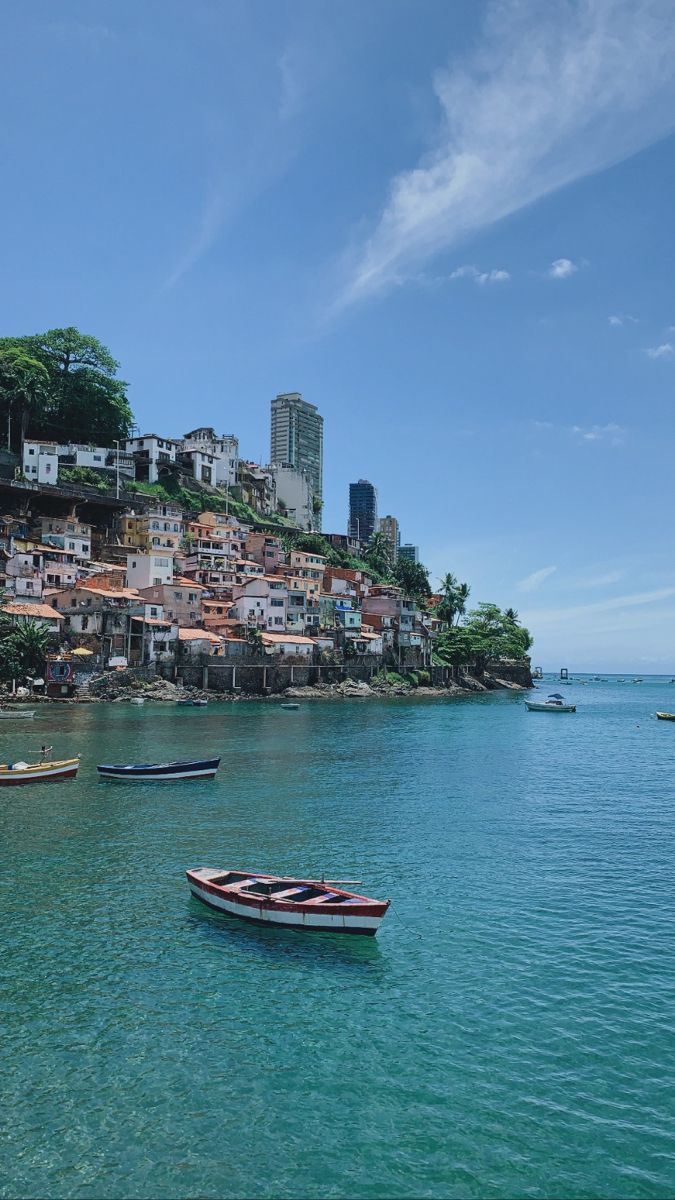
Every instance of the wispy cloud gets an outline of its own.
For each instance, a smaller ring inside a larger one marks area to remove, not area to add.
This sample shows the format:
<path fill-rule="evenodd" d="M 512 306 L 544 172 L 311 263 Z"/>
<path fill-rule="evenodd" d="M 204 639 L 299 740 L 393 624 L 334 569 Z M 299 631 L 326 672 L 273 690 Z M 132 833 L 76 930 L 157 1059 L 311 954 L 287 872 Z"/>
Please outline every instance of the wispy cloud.
<path fill-rule="evenodd" d="M 339 303 L 341 307 L 390 287 L 405 269 L 455 245 L 468 236 L 573 181 L 616 163 L 668 132 L 675 124 L 673 57 L 675 50 L 675 28 L 670 0 L 581 0 L 577 5 L 541 5 L 535 0 L 497 0 L 488 6 L 485 39 L 469 62 L 438 73 L 432 83 L 443 115 L 434 150 L 416 166 L 392 178 L 389 195 L 370 238 L 354 253 Z"/>
<path fill-rule="evenodd" d="M 517 582 L 516 586 L 520 591 L 527 592 L 531 592 L 537 590 L 547 578 L 548 578 L 557 570 L 557 566 L 551 565 L 540 569 L 532 573 L 523 579 Z"/>
<path fill-rule="evenodd" d="M 647 348 L 645 352 L 648 357 L 655 360 L 657 359 L 669 357 L 673 354 L 673 345 L 669 342 L 665 342 L 655 347 Z"/>
<path fill-rule="evenodd" d="M 493 269 L 489 271 L 480 271 L 474 266 L 470 265 L 466 265 L 457 268 L 451 272 L 449 277 L 451 280 L 463 278 L 468 278 L 480 285 L 506 282 L 510 280 L 511 276 L 509 272 L 503 269 Z"/>
<path fill-rule="evenodd" d="M 567 258 L 561 258 L 554 261 L 550 266 L 547 273 L 550 278 L 557 279 L 562 279 L 567 278 L 573 274 L 578 270 L 578 266 L 571 260 Z"/>
<path fill-rule="evenodd" d="M 583 605 L 571 606 L 559 609 L 545 609 L 527 612 L 527 621 L 532 623 L 535 628 L 550 625 L 556 626 L 579 617 L 587 617 L 659 603 L 675 596 L 675 587 L 671 586 L 654 590 L 615 597 Z"/>
<path fill-rule="evenodd" d="M 608 318 L 608 323 L 614 327 L 621 327 L 627 324 L 635 324 L 639 323 L 639 319 L 629 315 L 610 315 Z"/>
<path fill-rule="evenodd" d="M 621 581 L 624 575 L 623 571 L 615 570 L 599 574 L 578 577 L 574 581 L 575 588 L 580 588 L 589 589 L 610 586 Z"/>
<path fill-rule="evenodd" d="M 626 433 L 626 428 L 614 423 L 608 423 L 604 425 L 594 425 L 586 427 L 574 425 L 571 430 L 576 439 L 583 442 L 607 442 L 614 447 L 623 443 Z"/>

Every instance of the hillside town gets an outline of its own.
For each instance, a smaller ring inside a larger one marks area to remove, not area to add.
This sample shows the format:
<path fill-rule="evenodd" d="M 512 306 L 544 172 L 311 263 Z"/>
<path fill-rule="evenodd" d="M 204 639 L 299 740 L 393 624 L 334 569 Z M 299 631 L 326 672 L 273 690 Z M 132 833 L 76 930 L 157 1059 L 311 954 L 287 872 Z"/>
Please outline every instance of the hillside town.
<path fill-rule="evenodd" d="M 378 520 L 376 489 L 365 479 L 351 485 L 347 531 L 321 535 L 331 555 L 303 547 L 303 537 L 321 530 L 323 422 L 318 410 L 295 393 L 277 396 L 271 406 L 271 463 L 263 467 L 240 457 L 238 439 L 201 426 L 178 438 L 152 433 L 121 439 L 112 447 L 23 440 L 20 469 L 10 461 L 2 482 L 4 514 L 0 518 L 0 612 L 11 621 L 31 619 L 48 631 L 55 655 L 86 654 L 97 667 L 144 666 L 217 658 L 242 661 L 253 654 L 300 664 L 374 658 L 409 667 L 430 665 L 438 620 L 400 587 L 369 572 L 361 558 L 377 533 L 385 539 L 392 564 L 401 552 L 416 557 L 415 547 L 400 547 L 398 522 L 391 516 Z M 165 484 L 187 485 L 198 483 L 203 506 L 197 511 L 152 495 L 153 484 L 166 497 Z M 341 558 L 362 563 L 360 567 L 334 565 Z M 91 484 L 75 483 L 78 467 Z M 92 471 L 100 474 L 98 490 L 91 488 Z M 234 514 L 244 506 L 251 516 L 247 521 Z M 209 488 L 220 503 L 207 506 Z"/>

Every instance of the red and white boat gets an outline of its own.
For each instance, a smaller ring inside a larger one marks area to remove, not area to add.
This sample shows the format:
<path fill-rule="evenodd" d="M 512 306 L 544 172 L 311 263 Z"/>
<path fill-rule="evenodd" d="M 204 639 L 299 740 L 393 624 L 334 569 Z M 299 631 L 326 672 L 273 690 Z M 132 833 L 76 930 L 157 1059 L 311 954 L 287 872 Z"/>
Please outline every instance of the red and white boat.
<path fill-rule="evenodd" d="M 378 901 L 334 886 L 329 882 L 202 867 L 186 871 L 191 893 L 213 909 L 250 921 L 295 929 L 374 936 L 390 904 L 390 900 Z"/>

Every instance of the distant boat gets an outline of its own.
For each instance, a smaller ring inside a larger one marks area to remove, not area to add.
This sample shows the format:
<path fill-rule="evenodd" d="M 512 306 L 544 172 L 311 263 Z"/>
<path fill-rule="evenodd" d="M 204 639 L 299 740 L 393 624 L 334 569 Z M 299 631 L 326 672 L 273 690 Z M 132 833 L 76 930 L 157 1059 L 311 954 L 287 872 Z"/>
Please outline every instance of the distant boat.
<path fill-rule="evenodd" d="M 186 872 L 189 887 L 194 896 L 215 910 L 257 923 L 280 926 L 293 929 L 374 936 L 390 904 L 389 900 L 379 901 L 335 887 L 332 881 L 302 879 L 240 871 L 223 870 L 200 867 Z"/>
<path fill-rule="evenodd" d="M 18 707 L 8 707 L 4 708 L 0 708 L 0 719 L 28 719 L 33 718 L 35 714 L 35 710 L 30 710 L 26 708 Z"/>
<path fill-rule="evenodd" d="M 540 712 L 566 712 L 564 713 L 576 712 L 576 705 L 565 704 L 563 697 L 558 693 L 551 694 L 545 702 L 539 702 L 525 701 L 525 705 L 529 711 Z"/>
<path fill-rule="evenodd" d="M 656 714 L 657 719 L 662 720 L 671 721 L 675 721 L 675 714 L 666 712 L 657 711 Z"/>
<path fill-rule="evenodd" d="M 176 702 L 177 706 L 186 707 L 203 707 L 207 706 L 208 702 L 206 699 L 196 699 L 189 698 L 185 699 L 180 699 Z"/>
<path fill-rule="evenodd" d="M 30 764 L 23 761 L 11 763 L 0 764 L 0 785 L 10 785 L 34 783 L 76 777 L 80 760 L 78 756 L 70 759 L 55 761 L 45 761 Z"/>
<path fill-rule="evenodd" d="M 632 680 L 632 683 L 637 684 L 641 684 L 644 680 L 641 678 L 636 678 Z"/>
<path fill-rule="evenodd" d="M 120 780 L 154 782 L 175 781 L 202 778 L 214 778 L 220 763 L 220 757 L 211 759 L 154 764 L 118 765 L 103 764 L 96 766 L 100 776 L 107 779 Z"/>
<path fill-rule="evenodd" d="M 131 704 L 139 706 L 145 704 L 145 698 L 139 697 L 135 697 L 130 700 Z"/>
<path fill-rule="evenodd" d="M 296 710 L 300 707 L 299 703 L 293 702 L 285 702 L 280 705 L 281 709 L 290 710 Z"/>

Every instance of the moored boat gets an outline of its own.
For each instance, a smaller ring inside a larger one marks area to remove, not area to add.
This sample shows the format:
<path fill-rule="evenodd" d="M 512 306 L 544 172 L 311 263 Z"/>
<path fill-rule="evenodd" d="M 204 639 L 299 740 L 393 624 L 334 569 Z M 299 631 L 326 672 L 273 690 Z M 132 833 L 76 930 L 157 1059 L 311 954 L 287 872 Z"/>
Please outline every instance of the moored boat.
<path fill-rule="evenodd" d="M 657 711 L 656 714 L 657 719 L 662 720 L 671 721 L 675 721 L 675 714 L 673 713 Z"/>
<path fill-rule="evenodd" d="M 130 700 L 131 704 L 139 706 L 145 704 L 145 698 L 141 697 L 135 697 Z"/>
<path fill-rule="evenodd" d="M 0 785 L 8 785 L 34 783 L 76 777 L 80 761 L 78 757 L 55 761 L 44 761 L 37 763 L 27 763 L 23 761 L 0 764 Z"/>
<path fill-rule="evenodd" d="M 17 706 L 18 707 L 10 707 L 0 708 L 0 719 L 29 719 L 34 717 L 36 711 L 30 709 Z"/>
<path fill-rule="evenodd" d="M 213 909 L 251 922 L 280 926 L 293 929 L 374 936 L 390 904 L 390 900 L 378 901 L 334 886 L 332 882 L 201 867 L 185 872 L 192 894 Z"/>
<path fill-rule="evenodd" d="M 300 706 L 299 703 L 293 702 L 285 702 L 280 705 L 281 709 L 290 710 L 298 710 Z"/>
<path fill-rule="evenodd" d="M 205 699 L 196 699 L 188 698 L 186 699 L 180 699 L 176 701 L 177 706 L 184 707 L 206 707 L 209 702 Z"/>
<path fill-rule="evenodd" d="M 220 756 L 211 759 L 153 764 L 101 764 L 96 767 L 101 778 L 128 781 L 158 782 L 213 778 L 220 764 Z"/>
<path fill-rule="evenodd" d="M 545 702 L 524 701 L 528 711 L 543 712 L 562 712 L 567 713 L 576 712 L 576 705 L 566 704 L 563 697 L 558 693 L 550 695 Z"/>

